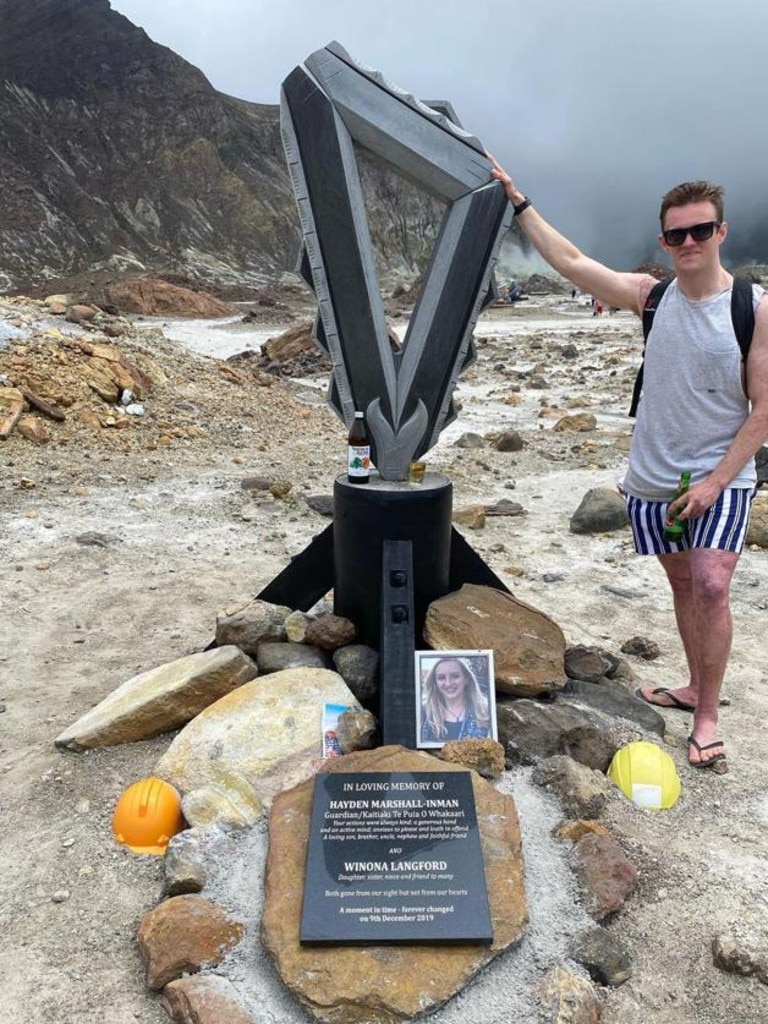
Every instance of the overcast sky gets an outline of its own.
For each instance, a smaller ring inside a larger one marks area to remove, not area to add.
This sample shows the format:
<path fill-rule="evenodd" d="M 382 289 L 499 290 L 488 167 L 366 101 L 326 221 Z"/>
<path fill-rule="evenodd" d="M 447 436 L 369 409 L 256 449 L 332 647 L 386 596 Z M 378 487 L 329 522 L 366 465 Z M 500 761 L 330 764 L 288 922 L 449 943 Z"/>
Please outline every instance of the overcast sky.
<path fill-rule="evenodd" d="M 730 231 L 724 258 L 768 260 L 768 56 L 768 1 L 737 0 L 726 6 L 713 0 L 628 0 L 389 0 L 385 5 L 346 0 L 111 0 L 113 8 L 204 72 L 215 88 L 243 99 L 278 104 L 281 81 L 312 52 L 335 38 L 356 58 L 421 99 L 450 99 L 463 125 L 502 161 L 547 218 L 589 253 L 621 269 L 631 269 L 640 258 L 657 255 L 658 207 L 663 191 L 683 180 L 706 178 L 725 184 Z"/>

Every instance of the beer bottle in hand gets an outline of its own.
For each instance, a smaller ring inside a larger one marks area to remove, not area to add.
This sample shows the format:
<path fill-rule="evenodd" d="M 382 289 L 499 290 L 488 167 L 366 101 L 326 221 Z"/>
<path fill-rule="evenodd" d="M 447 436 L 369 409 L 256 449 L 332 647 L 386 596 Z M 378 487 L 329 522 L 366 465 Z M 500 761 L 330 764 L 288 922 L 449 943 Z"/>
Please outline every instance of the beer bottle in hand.
<path fill-rule="evenodd" d="M 685 521 L 681 519 L 678 514 L 674 513 L 671 514 L 667 513 L 664 528 L 664 536 L 667 541 L 677 542 L 682 538 L 685 532 Z M 690 471 L 683 471 L 681 474 L 678 490 L 673 501 L 683 495 L 689 488 L 691 475 Z"/>
<path fill-rule="evenodd" d="M 362 411 L 355 411 L 353 423 L 348 438 L 348 481 L 352 484 L 365 484 L 369 483 L 371 463 L 370 459 L 371 447 Z"/>

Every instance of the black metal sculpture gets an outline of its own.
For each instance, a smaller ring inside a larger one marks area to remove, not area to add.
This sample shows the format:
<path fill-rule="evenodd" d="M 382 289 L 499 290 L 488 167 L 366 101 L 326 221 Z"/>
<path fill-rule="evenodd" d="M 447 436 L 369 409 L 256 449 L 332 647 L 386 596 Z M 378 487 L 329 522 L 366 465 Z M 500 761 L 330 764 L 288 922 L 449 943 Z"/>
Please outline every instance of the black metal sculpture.
<path fill-rule="evenodd" d="M 459 373 L 473 360 L 472 333 L 480 310 L 493 296 L 492 271 L 501 242 L 513 216 L 502 187 L 491 177 L 491 166 L 479 141 L 435 107 L 430 107 L 386 82 L 380 74 L 360 66 L 336 41 L 313 54 L 287 77 L 282 88 L 281 123 L 285 148 L 304 235 L 300 272 L 318 297 L 315 339 L 329 354 L 333 368 L 329 402 L 349 428 L 355 409 L 363 410 L 373 439 L 376 468 L 383 480 L 407 480 L 409 463 L 433 447 L 443 427 L 456 417 L 451 398 Z M 448 204 L 437 242 L 401 351 L 391 351 L 353 143 L 376 154 L 401 174 Z"/>
<path fill-rule="evenodd" d="M 479 141 L 460 127 L 449 103 L 424 104 L 357 63 L 334 41 L 291 72 L 282 85 L 281 127 L 304 237 L 299 269 L 319 300 L 314 339 L 329 353 L 332 369 L 329 402 L 348 428 L 357 409 L 365 411 L 378 472 L 367 487 L 351 486 L 343 474 L 334 483 L 334 521 L 259 594 L 260 599 L 307 610 L 332 586 L 335 611 L 355 621 L 360 639 L 381 649 L 380 716 L 384 741 L 415 747 L 413 653 L 430 602 L 468 581 L 508 589 L 450 525 L 452 490 L 449 479 L 429 472 L 417 486 L 408 482 L 409 464 L 434 446 L 443 427 L 455 417 L 452 396 L 459 374 L 473 359 L 472 333 L 480 310 L 496 295 L 493 271 L 501 241 L 511 223 L 513 212 Z M 445 216 L 402 348 L 391 351 L 353 143 L 376 154 L 397 171 L 446 204 Z"/>

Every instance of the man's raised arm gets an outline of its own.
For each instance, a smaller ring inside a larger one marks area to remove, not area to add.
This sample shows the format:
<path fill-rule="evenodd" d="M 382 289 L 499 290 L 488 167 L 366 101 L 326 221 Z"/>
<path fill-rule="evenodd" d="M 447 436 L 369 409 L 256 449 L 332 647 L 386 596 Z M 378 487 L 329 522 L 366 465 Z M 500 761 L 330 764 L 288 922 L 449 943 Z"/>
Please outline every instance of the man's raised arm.
<path fill-rule="evenodd" d="M 648 275 L 617 272 L 587 256 L 546 221 L 530 204 L 516 213 L 520 225 L 533 245 L 548 264 L 583 291 L 593 295 L 608 305 L 628 309 L 639 315 L 654 279 Z M 527 203 L 527 198 L 517 187 L 509 175 L 491 155 L 487 154 L 492 164 L 494 177 L 503 185 L 508 198 L 516 209 Z"/>

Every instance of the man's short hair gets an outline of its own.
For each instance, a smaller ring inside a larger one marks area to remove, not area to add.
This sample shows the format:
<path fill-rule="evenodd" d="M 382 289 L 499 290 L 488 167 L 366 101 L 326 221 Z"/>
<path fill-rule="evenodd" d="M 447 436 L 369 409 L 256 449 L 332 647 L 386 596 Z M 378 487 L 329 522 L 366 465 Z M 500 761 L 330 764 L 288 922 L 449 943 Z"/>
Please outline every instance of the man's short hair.
<path fill-rule="evenodd" d="M 706 201 L 711 202 L 715 208 L 717 221 L 722 222 L 724 218 L 724 201 L 725 191 L 723 186 L 707 181 L 700 180 L 691 182 L 684 182 L 671 189 L 663 196 L 660 211 L 660 219 L 662 230 L 664 229 L 664 220 L 666 213 L 670 208 L 684 206 L 692 203 Z"/>

